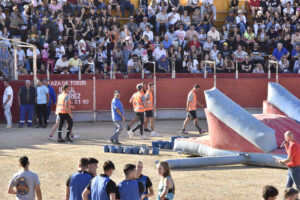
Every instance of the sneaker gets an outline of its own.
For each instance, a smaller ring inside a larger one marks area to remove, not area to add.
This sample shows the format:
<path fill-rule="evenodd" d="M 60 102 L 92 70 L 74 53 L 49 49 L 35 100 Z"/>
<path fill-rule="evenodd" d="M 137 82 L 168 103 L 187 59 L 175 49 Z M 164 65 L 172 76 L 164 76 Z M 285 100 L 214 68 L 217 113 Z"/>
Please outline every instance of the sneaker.
<path fill-rule="evenodd" d="M 147 128 L 145 128 L 144 131 L 146 132 L 150 132 L 152 131 Z"/>
<path fill-rule="evenodd" d="M 78 135 L 71 135 L 71 138 L 74 139 L 79 139 L 80 136 Z"/>
<path fill-rule="evenodd" d="M 54 141 L 54 137 L 50 135 L 48 136 L 48 140 L 53 141 Z"/>
<path fill-rule="evenodd" d="M 207 132 L 207 130 L 205 129 L 200 129 L 199 131 L 199 135 L 200 134 Z"/>
<path fill-rule="evenodd" d="M 66 136 L 65 141 L 69 143 L 73 143 L 73 142 L 68 136 L 67 138 Z"/>
<path fill-rule="evenodd" d="M 7 125 L 6 128 L 8 129 L 12 128 L 12 125 Z"/>
<path fill-rule="evenodd" d="M 66 141 L 61 138 L 59 138 L 58 141 L 58 143 L 64 143 Z"/>
<path fill-rule="evenodd" d="M 130 139 L 133 138 L 134 133 L 130 130 L 127 131 L 127 132 L 129 136 Z"/>
<path fill-rule="evenodd" d="M 114 140 L 110 138 L 109 139 L 112 144 L 115 144 Z"/>
<path fill-rule="evenodd" d="M 153 131 L 152 130 L 151 135 L 152 137 L 156 137 L 160 136 L 157 132 Z"/>
<path fill-rule="evenodd" d="M 185 130 L 182 130 L 182 134 L 187 134 L 189 133 Z"/>
<path fill-rule="evenodd" d="M 127 131 L 130 131 L 130 127 L 131 126 L 127 125 Z"/>

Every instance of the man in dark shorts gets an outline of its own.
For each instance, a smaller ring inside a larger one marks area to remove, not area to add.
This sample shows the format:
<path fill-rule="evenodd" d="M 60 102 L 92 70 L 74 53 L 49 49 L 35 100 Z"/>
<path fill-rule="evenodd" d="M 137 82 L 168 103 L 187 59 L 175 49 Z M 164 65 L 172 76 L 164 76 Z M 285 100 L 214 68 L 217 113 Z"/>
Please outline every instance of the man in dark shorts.
<path fill-rule="evenodd" d="M 195 127 L 198 129 L 199 133 L 200 135 L 208 130 L 202 129 L 201 129 L 198 123 L 197 113 L 196 111 L 197 107 L 197 103 L 199 106 L 204 106 L 199 102 L 197 100 L 197 92 L 198 94 L 200 90 L 200 86 L 197 84 L 195 84 L 193 88 L 189 93 L 187 98 L 186 109 L 187 115 L 185 120 L 183 124 L 182 134 L 188 134 L 188 131 L 187 133 L 186 129 L 190 120 L 193 120 Z"/>
<path fill-rule="evenodd" d="M 66 186 L 66 199 L 74 200 L 77 199 L 81 199 L 82 193 L 87 186 L 91 180 L 93 176 L 92 175 L 88 173 L 88 159 L 86 158 L 81 158 L 79 162 L 79 170 L 75 173 L 74 173 L 67 179 Z"/>
<path fill-rule="evenodd" d="M 93 178 L 85 189 L 82 194 L 82 199 L 85 200 L 90 200 L 89 196 L 90 196 L 92 200 L 115 200 L 116 198 L 117 187 L 115 182 L 109 178 L 113 173 L 115 169 L 115 167 L 112 161 L 105 161 L 103 165 L 103 169 L 104 173 L 100 175 Z"/>
<path fill-rule="evenodd" d="M 149 177 L 142 174 L 143 170 L 143 164 L 140 160 L 137 165 L 137 178 L 136 180 L 144 185 L 144 192 L 142 193 L 140 193 L 140 199 L 143 200 L 148 200 L 150 196 L 151 197 L 154 196 L 154 192 L 151 180 L 150 181 Z"/>
<path fill-rule="evenodd" d="M 151 136 L 156 137 L 160 135 L 154 131 L 154 85 L 153 83 L 149 83 L 148 85 L 148 89 L 145 95 L 145 114 L 146 118 L 144 126 L 144 131 L 147 132 L 151 132 Z M 148 128 L 147 129 L 148 121 L 150 121 L 151 129 L 150 131 Z"/>

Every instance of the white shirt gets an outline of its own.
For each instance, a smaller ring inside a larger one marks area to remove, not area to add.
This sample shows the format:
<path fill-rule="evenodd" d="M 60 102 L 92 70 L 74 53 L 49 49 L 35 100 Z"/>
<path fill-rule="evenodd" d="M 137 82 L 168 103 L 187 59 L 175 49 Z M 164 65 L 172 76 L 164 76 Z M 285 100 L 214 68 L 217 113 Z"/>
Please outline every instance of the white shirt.
<path fill-rule="evenodd" d="M 29 57 L 33 57 L 33 52 L 29 47 L 26 52 L 26 55 Z M 36 52 L 37 56 L 40 55 L 40 52 L 38 48 L 36 48 Z"/>
<path fill-rule="evenodd" d="M 134 66 L 134 62 L 133 59 L 129 59 L 127 63 L 127 66 L 133 67 Z"/>
<path fill-rule="evenodd" d="M 63 45 L 60 46 L 62 47 L 56 47 L 55 52 L 56 50 L 56 58 L 62 58 L 62 57 L 65 53 L 65 49 Z"/>
<path fill-rule="evenodd" d="M 173 14 L 173 12 L 172 12 L 168 14 L 169 24 L 173 25 L 178 21 L 180 20 L 180 15 L 177 13 Z"/>
<path fill-rule="evenodd" d="M 213 4 L 213 0 L 202 0 L 202 5 L 208 4 L 212 5 Z"/>
<path fill-rule="evenodd" d="M 283 12 L 289 15 L 292 15 L 294 13 L 294 9 L 291 7 L 289 11 L 287 10 L 289 9 L 285 8 L 284 7 Z"/>
<path fill-rule="evenodd" d="M 152 41 L 153 41 L 154 38 L 153 33 L 152 31 L 146 32 L 145 30 L 143 33 L 143 38 L 146 34 L 151 42 Z"/>
<path fill-rule="evenodd" d="M 20 51 L 17 50 L 18 60 L 19 61 L 24 61 L 25 59 L 25 53 L 23 49 L 18 50 Z"/>
<path fill-rule="evenodd" d="M 7 102 L 6 106 L 12 107 L 10 106 L 12 106 L 13 98 L 13 91 L 11 87 L 12 86 L 8 86 L 7 88 L 6 86 L 3 96 L 3 104 L 5 103 L 8 98 L 9 95 L 11 95 L 11 97 L 9 101 Z"/>
<path fill-rule="evenodd" d="M 211 37 L 213 41 L 219 41 L 220 39 L 220 35 L 219 31 L 215 30 L 213 33 L 211 30 L 207 33 L 207 37 Z"/>
<path fill-rule="evenodd" d="M 164 49 L 160 50 L 162 49 L 158 49 L 160 48 L 158 47 L 154 50 L 153 55 L 156 61 L 160 59 L 161 57 L 161 56 L 165 55 L 166 57 L 166 50 Z"/>
<path fill-rule="evenodd" d="M 281 0 L 282 6 L 285 6 L 286 3 L 290 2 L 292 6 L 293 4 L 293 0 Z"/>
<path fill-rule="evenodd" d="M 62 68 L 67 67 L 67 69 L 69 65 L 69 61 L 68 60 L 64 61 L 62 59 L 58 59 L 55 64 L 55 68 L 57 71 L 58 67 L 62 70 Z"/>
<path fill-rule="evenodd" d="M 238 23 L 242 22 L 246 23 L 247 22 L 246 19 L 245 15 L 240 16 L 242 17 L 236 16 L 236 24 L 240 24 Z"/>
<path fill-rule="evenodd" d="M 181 30 L 177 30 L 176 32 L 175 30 L 175 34 L 178 40 L 183 41 L 185 39 L 186 33 L 184 30 L 180 31 Z"/>

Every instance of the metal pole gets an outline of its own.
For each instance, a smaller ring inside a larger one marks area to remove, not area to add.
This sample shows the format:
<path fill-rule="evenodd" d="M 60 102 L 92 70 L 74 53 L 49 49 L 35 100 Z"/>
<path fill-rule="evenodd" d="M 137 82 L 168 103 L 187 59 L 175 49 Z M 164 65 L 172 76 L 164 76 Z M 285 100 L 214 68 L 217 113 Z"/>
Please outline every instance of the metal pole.
<path fill-rule="evenodd" d="M 276 62 L 276 83 L 280 82 L 279 81 L 278 67 L 278 62 Z"/>
<path fill-rule="evenodd" d="M 142 71 L 141 74 L 143 80 L 144 78 L 144 72 L 145 74 L 144 69 L 144 64 L 142 64 Z"/>
<path fill-rule="evenodd" d="M 81 80 L 81 65 L 79 65 L 78 68 L 79 68 L 78 75 L 78 80 Z"/>
<path fill-rule="evenodd" d="M 235 78 L 238 79 L 238 62 L 236 60 L 236 67 Z"/>
<path fill-rule="evenodd" d="M 172 78 L 176 78 L 176 74 L 175 65 L 175 61 L 172 61 Z"/>
<path fill-rule="evenodd" d="M 18 60 L 17 59 L 17 50 L 16 45 L 13 46 L 14 52 L 14 79 L 17 80 L 18 80 L 18 76 L 17 65 Z M 8 52 L 8 49 L 7 50 Z"/>
<path fill-rule="evenodd" d="M 207 78 L 207 74 L 206 65 L 204 67 L 204 78 L 206 79 Z"/>
<path fill-rule="evenodd" d="M 36 46 L 33 46 L 33 68 L 34 82 L 34 86 L 36 86 L 37 82 L 37 59 Z"/>
<path fill-rule="evenodd" d="M 93 79 L 93 109 L 94 119 L 94 123 L 96 123 L 96 79 L 94 74 Z"/>
<path fill-rule="evenodd" d="M 50 80 L 50 76 L 49 67 L 49 63 L 47 63 L 47 80 Z"/>
<path fill-rule="evenodd" d="M 154 89 L 154 97 L 153 102 L 154 100 L 154 117 L 156 118 L 157 111 L 156 110 L 156 104 L 157 100 L 156 95 L 157 91 L 157 87 L 156 72 L 156 67 L 155 62 L 151 62 L 153 63 L 153 75 Z"/>
<path fill-rule="evenodd" d="M 216 81 L 217 77 L 216 76 L 216 62 L 214 60 L 214 88 L 216 88 Z"/>
<path fill-rule="evenodd" d="M 268 79 L 272 78 L 271 77 L 270 63 L 270 60 L 268 63 Z"/>

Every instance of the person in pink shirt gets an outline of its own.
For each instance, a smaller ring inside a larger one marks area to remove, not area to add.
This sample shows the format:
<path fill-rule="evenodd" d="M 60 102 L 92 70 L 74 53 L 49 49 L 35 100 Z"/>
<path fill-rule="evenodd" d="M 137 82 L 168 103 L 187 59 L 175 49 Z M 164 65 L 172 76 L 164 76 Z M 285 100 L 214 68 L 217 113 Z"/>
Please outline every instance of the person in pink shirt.
<path fill-rule="evenodd" d="M 62 5 L 61 4 L 56 1 L 58 0 L 51 0 L 51 2 L 49 6 L 49 10 L 51 13 L 56 12 L 62 10 Z"/>

